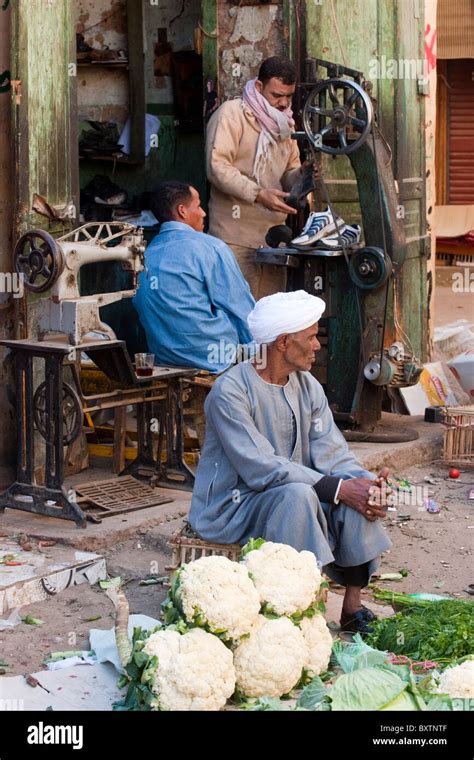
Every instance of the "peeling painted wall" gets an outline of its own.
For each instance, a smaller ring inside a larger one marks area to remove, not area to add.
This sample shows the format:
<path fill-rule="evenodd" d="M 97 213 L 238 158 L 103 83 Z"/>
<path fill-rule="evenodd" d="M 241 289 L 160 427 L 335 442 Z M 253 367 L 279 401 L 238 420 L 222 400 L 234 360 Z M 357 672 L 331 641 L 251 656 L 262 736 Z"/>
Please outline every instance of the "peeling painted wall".
<path fill-rule="evenodd" d="M 435 154 L 436 126 L 436 93 L 437 83 L 436 60 L 430 53 L 432 46 L 436 52 L 435 40 L 437 17 L 437 0 L 425 0 L 425 28 L 424 32 L 425 42 L 425 55 L 427 52 L 427 64 L 429 83 L 429 94 L 425 101 L 425 141 L 426 161 L 425 165 L 426 177 L 426 190 L 427 230 L 431 237 L 430 256 L 427 261 L 428 328 L 429 336 L 428 356 L 432 353 L 432 341 L 434 329 L 434 304 L 436 279 L 435 275 L 436 247 L 436 237 L 433 224 L 436 199 Z"/>
<path fill-rule="evenodd" d="M 160 51 L 159 44 L 160 30 L 166 30 L 166 39 L 174 52 L 194 50 L 194 29 L 198 27 L 201 16 L 201 10 L 200 3 L 195 0 L 159 0 L 159 5 L 154 5 L 145 1 L 145 24 L 146 42 L 145 65 L 146 93 L 147 102 L 156 104 L 173 103 L 171 77 L 165 73 L 161 75 L 155 75 Z M 163 71 L 167 68 L 166 53 L 162 57 Z"/>
<path fill-rule="evenodd" d="M 137 168 L 118 164 L 114 169 L 113 180 L 126 189 L 132 197 L 155 186 L 160 178 L 192 179 L 204 197 L 205 193 L 205 178 L 203 162 L 204 149 L 202 136 L 198 134 L 183 134 L 176 129 L 171 76 L 155 74 L 160 70 L 166 70 L 166 56 L 160 57 L 166 47 L 160 46 L 164 37 L 174 52 L 194 51 L 194 31 L 198 26 L 201 16 L 201 3 L 197 0 L 158 0 L 158 4 L 143 0 L 144 9 L 146 106 L 147 112 L 157 115 L 161 122 L 158 148 L 151 151 L 143 166 Z M 128 108 L 128 84 L 126 71 L 117 70 L 122 77 L 123 90 L 118 80 L 113 81 L 109 70 L 80 67 L 78 81 L 80 117 L 100 120 L 108 119 L 121 121 Z M 92 3 L 87 0 L 81 0 L 76 21 L 78 30 L 96 22 L 111 8 L 111 0 L 97 0 L 94 4 L 94 16 L 91 10 Z M 85 185 L 94 175 L 105 170 L 112 172 L 112 167 L 90 161 L 81 161 L 81 186 Z M 86 6 L 91 15 L 87 20 L 83 18 Z M 90 45 L 94 43 L 85 36 Z M 86 85 L 81 85 L 82 80 L 86 80 Z"/>
<path fill-rule="evenodd" d="M 11 104 L 12 94 L 10 88 L 11 67 L 10 56 L 10 40 L 11 8 L 0 10 L 0 38 L 2 42 L 0 49 L 0 273 L 11 273 L 13 268 L 12 255 L 12 217 L 13 213 L 11 129 Z M 5 360 L 7 352 L 4 348 L 0 348 L 0 488 L 8 483 L 1 473 L 3 467 L 13 464 L 14 448 L 11 441 L 15 439 L 15 423 L 13 407 L 9 404 L 7 388 L 13 384 L 11 366 Z M 14 337 L 15 324 L 14 313 L 15 300 L 10 293 L 3 292 L 3 287 L 0 291 L 0 338 L 5 339 Z"/>
<path fill-rule="evenodd" d="M 121 125 L 125 124 L 128 114 L 128 95 L 129 91 L 128 78 L 128 71 L 124 69 L 109 69 L 105 70 L 98 67 L 86 67 L 78 66 L 78 73 L 77 89 L 78 97 L 78 117 L 80 121 L 86 120 L 105 121 L 115 121 Z"/>
<path fill-rule="evenodd" d="M 282 2 L 256 6 L 238 6 L 225 0 L 218 0 L 219 92 L 223 101 L 241 94 L 243 87 L 248 80 L 256 75 L 261 62 L 266 58 L 273 55 L 287 55 L 287 45 L 283 33 Z"/>
<path fill-rule="evenodd" d="M 78 120 L 116 121 L 121 128 L 127 119 L 129 95 L 128 72 L 126 68 L 108 68 L 97 63 L 92 66 L 78 64 L 77 94 L 78 100 Z M 121 54 L 126 58 L 128 46 L 126 4 L 125 0 L 77 0 L 75 4 L 76 32 L 83 35 L 85 43 L 95 49 L 117 51 L 117 58 Z"/>
<path fill-rule="evenodd" d="M 161 0 L 156 4 L 143 0 L 145 16 L 145 75 L 147 103 L 160 104 L 171 104 L 173 100 L 171 77 L 166 73 L 162 75 L 156 73 L 160 47 L 160 38 L 164 37 L 174 52 L 194 49 L 194 29 L 198 27 L 201 14 L 200 3 L 195 0 Z M 109 120 L 126 121 L 128 101 L 128 73 L 126 69 L 113 70 L 98 66 L 92 67 L 81 66 L 79 70 L 78 89 L 79 119 Z M 127 51 L 127 25 L 125 0 L 79 0 L 76 4 L 76 31 L 84 35 L 85 42 L 95 49 L 106 49 Z"/>
<path fill-rule="evenodd" d="M 82 34 L 87 44 L 96 49 L 127 50 L 127 36 L 126 7 L 125 0 L 75 0 L 76 26 L 76 31 Z"/>

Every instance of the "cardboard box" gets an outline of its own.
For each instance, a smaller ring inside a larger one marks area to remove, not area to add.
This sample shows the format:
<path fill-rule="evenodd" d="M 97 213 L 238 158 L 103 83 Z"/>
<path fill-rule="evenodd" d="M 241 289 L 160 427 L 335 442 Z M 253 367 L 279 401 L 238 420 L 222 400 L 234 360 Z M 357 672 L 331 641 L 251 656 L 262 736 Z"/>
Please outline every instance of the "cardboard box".
<path fill-rule="evenodd" d="M 441 362 L 435 362 L 424 365 L 423 371 L 417 384 L 409 387 L 400 388 L 400 392 L 410 415 L 423 415 L 426 407 L 435 406 L 456 406 L 458 401 L 450 385 L 450 381 L 449 370 L 446 369 Z"/>
<path fill-rule="evenodd" d="M 469 350 L 460 354 L 448 362 L 448 365 L 463 389 L 473 400 L 474 396 L 474 350 Z"/>

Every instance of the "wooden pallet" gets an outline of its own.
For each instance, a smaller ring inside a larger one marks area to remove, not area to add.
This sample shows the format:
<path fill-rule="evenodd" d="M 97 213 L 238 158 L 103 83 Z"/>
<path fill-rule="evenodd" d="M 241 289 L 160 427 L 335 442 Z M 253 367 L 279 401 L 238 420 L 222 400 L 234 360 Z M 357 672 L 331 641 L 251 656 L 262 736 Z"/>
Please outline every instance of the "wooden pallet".
<path fill-rule="evenodd" d="M 114 516 L 128 512 L 149 508 L 175 501 L 171 497 L 158 494 L 155 489 L 131 476 L 125 476 L 116 478 L 79 484 L 73 488 L 81 497 L 77 500 L 88 519 L 98 523 L 105 517 Z"/>

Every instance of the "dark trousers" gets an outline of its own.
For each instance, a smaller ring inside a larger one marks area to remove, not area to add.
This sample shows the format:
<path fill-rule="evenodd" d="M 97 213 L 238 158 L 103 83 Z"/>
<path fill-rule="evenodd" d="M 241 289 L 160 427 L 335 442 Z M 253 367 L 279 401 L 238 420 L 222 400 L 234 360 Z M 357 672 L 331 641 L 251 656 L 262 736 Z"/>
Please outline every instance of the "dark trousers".
<path fill-rule="evenodd" d="M 367 586 L 369 581 L 368 568 L 368 562 L 357 566 L 349 567 L 341 567 L 335 563 L 331 563 L 330 567 L 337 571 L 338 575 L 342 576 L 341 581 L 341 585 L 346 586 L 358 586 L 363 587 Z"/>

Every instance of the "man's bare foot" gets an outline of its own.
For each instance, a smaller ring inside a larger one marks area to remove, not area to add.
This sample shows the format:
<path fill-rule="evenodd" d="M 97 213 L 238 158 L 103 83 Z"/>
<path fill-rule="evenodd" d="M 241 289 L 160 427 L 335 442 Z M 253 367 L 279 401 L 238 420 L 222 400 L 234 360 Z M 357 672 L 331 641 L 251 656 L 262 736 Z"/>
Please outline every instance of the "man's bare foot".
<path fill-rule="evenodd" d="M 361 600 L 361 587 L 357 586 L 347 586 L 343 602 L 343 608 L 342 606 L 343 613 L 352 614 L 363 608 Z"/>

